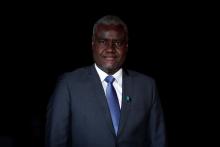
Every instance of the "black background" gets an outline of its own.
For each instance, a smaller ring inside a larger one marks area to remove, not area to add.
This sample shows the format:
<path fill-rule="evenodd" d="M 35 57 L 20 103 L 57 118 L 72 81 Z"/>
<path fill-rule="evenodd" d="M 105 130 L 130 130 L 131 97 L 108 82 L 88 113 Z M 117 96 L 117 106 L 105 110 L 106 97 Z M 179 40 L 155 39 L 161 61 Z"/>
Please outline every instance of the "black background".
<path fill-rule="evenodd" d="M 208 83 L 210 72 L 212 72 L 211 66 L 215 66 L 217 59 L 213 54 L 211 44 L 209 39 L 212 23 L 209 6 L 199 3 L 178 3 L 172 2 L 156 3 L 127 3 L 111 2 L 100 5 L 98 2 L 91 5 L 87 3 L 80 5 L 56 2 L 40 3 L 13 3 L 1 5 L 2 42 L 1 49 L 1 103 L 0 112 L 1 116 L 0 127 L 0 142 L 13 142 L 15 146 L 43 146 L 46 109 L 47 103 L 55 85 L 57 79 L 62 73 L 70 71 L 82 66 L 91 65 L 93 62 L 91 52 L 91 44 L 92 28 L 95 21 L 104 15 L 110 14 L 119 16 L 127 23 L 129 31 L 129 49 L 126 66 L 132 69 L 146 74 L 156 79 L 166 119 L 168 142 L 170 147 L 187 146 L 202 144 L 210 144 L 208 132 L 212 130 L 209 124 L 212 119 L 212 115 L 206 109 L 213 109 L 207 104 L 213 101 L 205 101 L 212 96 L 207 91 L 212 88 Z"/>

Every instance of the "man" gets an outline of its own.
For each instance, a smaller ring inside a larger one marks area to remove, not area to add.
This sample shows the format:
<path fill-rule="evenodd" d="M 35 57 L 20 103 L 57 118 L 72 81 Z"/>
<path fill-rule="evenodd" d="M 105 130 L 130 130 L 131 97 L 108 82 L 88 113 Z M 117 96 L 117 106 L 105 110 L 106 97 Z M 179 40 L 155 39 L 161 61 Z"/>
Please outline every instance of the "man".
<path fill-rule="evenodd" d="M 158 94 L 156 88 L 155 81 L 151 78 L 142 74 L 129 70 L 123 69 L 122 66 L 125 60 L 128 46 L 128 32 L 126 24 L 119 17 L 107 15 L 98 20 L 94 26 L 93 30 L 92 47 L 95 64 L 91 66 L 78 69 L 72 72 L 66 74 L 61 78 L 48 106 L 47 124 L 46 131 L 46 147 L 165 147 L 165 132 L 163 116 Z"/>

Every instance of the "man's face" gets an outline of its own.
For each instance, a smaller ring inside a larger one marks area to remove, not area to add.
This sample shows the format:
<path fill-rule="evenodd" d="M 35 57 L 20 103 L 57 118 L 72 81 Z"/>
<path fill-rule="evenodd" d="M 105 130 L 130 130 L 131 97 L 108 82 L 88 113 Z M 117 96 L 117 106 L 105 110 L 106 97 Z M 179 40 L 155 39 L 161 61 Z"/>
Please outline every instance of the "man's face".
<path fill-rule="evenodd" d="M 124 62 L 125 61 L 128 44 L 126 39 L 126 35 L 121 25 L 106 25 L 100 24 L 102 25 L 98 25 L 92 41 L 93 57 L 98 67 L 102 69 L 104 71 L 109 74 L 113 74 L 119 70 Z"/>

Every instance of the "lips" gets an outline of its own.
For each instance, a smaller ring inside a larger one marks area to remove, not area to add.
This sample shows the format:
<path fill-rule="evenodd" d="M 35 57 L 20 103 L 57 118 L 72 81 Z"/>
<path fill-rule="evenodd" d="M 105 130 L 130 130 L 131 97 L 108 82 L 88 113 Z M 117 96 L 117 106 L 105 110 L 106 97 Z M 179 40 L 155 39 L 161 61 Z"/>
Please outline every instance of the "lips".
<path fill-rule="evenodd" d="M 104 58 L 109 59 L 113 59 L 117 57 L 113 56 L 104 56 Z"/>
<path fill-rule="evenodd" d="M 114 56 L 104 56 L 105 61 L 106 60 L 110 60 L 111 61 L 116 59 L 116 57 Z"/>

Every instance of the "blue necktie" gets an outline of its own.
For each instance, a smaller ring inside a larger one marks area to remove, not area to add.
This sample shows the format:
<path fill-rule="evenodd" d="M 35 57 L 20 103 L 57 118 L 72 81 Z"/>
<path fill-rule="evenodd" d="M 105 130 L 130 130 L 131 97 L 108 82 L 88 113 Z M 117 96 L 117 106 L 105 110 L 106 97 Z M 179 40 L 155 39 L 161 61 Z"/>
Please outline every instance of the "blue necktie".
<path fill-rule="evenodd" d="M 113 124 L 116 135 L 117 135 L 119 123 L 120 115 L 120 109 L 118 100 L 116 92 L 113 86 L 113 83 L 115 79 L 111 76 L 107 76 L 105 79 L 105 80 L 108 84 L 106 90 L 106 94 L 108 105 L 109 105 L 109 109 L 110 111 Z"/>

